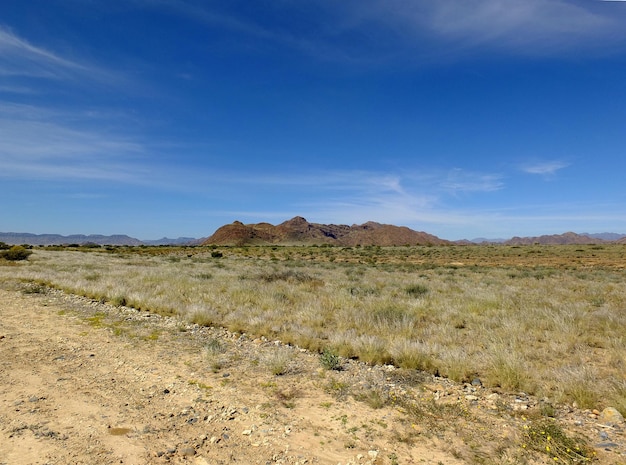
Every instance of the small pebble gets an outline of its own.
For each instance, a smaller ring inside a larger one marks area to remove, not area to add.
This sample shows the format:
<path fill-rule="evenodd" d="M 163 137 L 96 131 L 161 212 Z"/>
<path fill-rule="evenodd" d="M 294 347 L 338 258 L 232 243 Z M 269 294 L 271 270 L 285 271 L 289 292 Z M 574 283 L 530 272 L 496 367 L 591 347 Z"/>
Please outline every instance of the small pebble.
<path fill-rule="evenodd" d="M 180 454 L 184 456 L 192 456 L 196 454 L 196 452 L 194 448 L 190 447 L 185 447 L 180 450 Z"/>

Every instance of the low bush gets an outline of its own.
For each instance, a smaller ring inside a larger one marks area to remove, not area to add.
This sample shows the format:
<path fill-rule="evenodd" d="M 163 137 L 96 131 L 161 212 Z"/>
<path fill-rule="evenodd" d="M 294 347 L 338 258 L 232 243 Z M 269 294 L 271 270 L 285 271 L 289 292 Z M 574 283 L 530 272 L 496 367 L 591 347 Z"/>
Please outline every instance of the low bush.
<path fill-rule="evenodd" d="M 27 259 L 32 253 L 32 251 L 28 250 L 22 246 L 17 245 L 10 247 L 7 251 L 7 249 L 0 253 L 0 257 L 10 261 L 18 261 Z"/>
<path fill-rule="evenodd" d="M 341 370 L 341 361 L 339 356 L 326 347 L 320 355 L 320 362 L 323 367 L 328 370 Z"/>
<path fill-rule="evenodd" d="M 552 458 L 555 462 L 571 464 L 588 463 L 592 461 L 595 457 L 595 453 L 591 447 L 586 444 L 585 439 L 569 437 L 552 419 L 548 419 L 530 423 L 523 426 L 523 433 L 524 441 L 523 448 L 546 454 Z"/>

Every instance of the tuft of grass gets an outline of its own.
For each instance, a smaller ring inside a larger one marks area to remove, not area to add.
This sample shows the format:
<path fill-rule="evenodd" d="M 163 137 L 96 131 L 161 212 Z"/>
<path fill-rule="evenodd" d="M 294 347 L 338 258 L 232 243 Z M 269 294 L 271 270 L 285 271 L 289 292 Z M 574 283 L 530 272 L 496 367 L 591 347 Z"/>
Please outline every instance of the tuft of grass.
<path fill-rule="evenodd" d="M 383 393 L 378 390 L 371 389 L 365 392 L 354 396 L 356 400 L 366 403 L 369 407 L 374 409 L 378 409 L 382 408 L 387 405 L 391 402 L 391 398 L 387 393 Z"/>
<path fill-rule="evenodd" d="M 201 326 L 210 327 L 216 325 L 218 321 L 214 312 L 208 309 L 203 309 L 199 310 L 196 310 L 188 316 L 189 322 Z"/>
<path fill-rule="evenodd" d="M 332 378 L 328 382 L 324 387 L 326 392 L 334 396 L 338 400 L 344 400 L 348 395 L 350 391 L 350 386 L 346 383 L 336 379 Z"/>
<path fill-rule="evenodd" d="M 425 286 L 421 284 L 414 284 L 405 288 L 405 293 L 412 297 L 421 297 L 428 293 L 429 289 Z"/>
<path fill-rule="evenodd" d="M 226 349 L 223 343 L 219 338 L 215 337 L 209 338 L 204 346 L 204 350 L 207 356 L 212 356 L 219 355 L 224 353 Z"/>
<path fill-rule="evenodd" d="M 293 356 L 292 351 L 286 347 L 282 347 L 275 350 L 271 351 L 271 353 L 265 357 L 265 364 L 273 375 L 280 376 L 288 373 Z"/>
<path fill-rule="evenodd" d="M 533 391 L 531 378 L 524 363 L 515 353 L 511 352 L 500 351 L 494 355 L 487 369 L 487 376 L 491 385 L 499 386 L 508 391 L 524 391 L 529 392 Z"/>
<path fill-rule="evenodd" d="M 425 344 L 415 341 L 400 340 L 393 344 L 390 351 L 392 357 L 395 365 L 399 366 L 400 368 L 411 369 L 426 371 L 433 373 L 436 371 L 436 364 L 429 352 L 428 348 Z"/>
<path fill-rule="evenodd" d="M 110 300 L 110 303 L 115 306 L 118 307 L 127 306 L 128 302 L 127 298 L 123 296 L 116 296 Z"/>

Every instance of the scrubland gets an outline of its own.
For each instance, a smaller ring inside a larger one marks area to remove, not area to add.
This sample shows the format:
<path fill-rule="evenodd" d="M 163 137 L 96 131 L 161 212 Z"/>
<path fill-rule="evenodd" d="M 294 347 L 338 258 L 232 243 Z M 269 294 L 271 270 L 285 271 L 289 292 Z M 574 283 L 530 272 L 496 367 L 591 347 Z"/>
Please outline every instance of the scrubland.
<path fill-rule="evenodd" d="M 28 260 L 0 265 L 0 277 L 50 286 L 97 300 L 178 317 L 201 325 L 222 326 L 230 330 L 275 339 L 314 351 L 356 358 L 374 364 L 393 364 L 402 368 L 424 370 L 462 382 L 479 378 L 484 385 L 512 392 L 522 391 L 558 403 L 573 403 L 582 408 L 615 407 L 626 416 L 626 245 L 596 246 L 532 246 L 352 247 L 201 247 L 179 248 L 157 247 L 117 247 L 84 249 L 36 248 Z"/>

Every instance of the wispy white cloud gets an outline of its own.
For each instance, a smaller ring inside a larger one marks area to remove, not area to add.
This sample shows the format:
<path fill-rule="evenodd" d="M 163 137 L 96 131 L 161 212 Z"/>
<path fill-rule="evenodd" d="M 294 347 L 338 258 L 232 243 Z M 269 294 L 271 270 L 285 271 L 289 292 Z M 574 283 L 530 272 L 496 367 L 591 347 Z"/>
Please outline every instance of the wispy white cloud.
<path fill-rule="evenodd" d="M 164 9 L 191 20 L 228 30 L 238 35 L 239 39 L 228 44 L 246 52 L 262 50 L 265 45 L 280 46 L 314 58 L 318 60 L 367 65 L 396 60 L 426 63 L 451 59 L 475 51 L 496 50 L 536 56 L 543 56 L 561 53 L 579 53 L 584 48 L 591 48 L 610 43 L 612 48 L 618 43 L 626 40 L 623 22 L 626 18 L 603 9 L 594 8 L 593 2 L 576 2 L 564 0 L 528 0 L 513 2 L 509 0 L 448 0 L 426 1 L 402 0 L 347 0 L 340 2 L 318 0 L 307 3 L 307 15 L 303 15 L 302 1 L 286 0 L 264 6 L 263 15 L 244 14 L 235 8 L 191 0 L 133 0 L 138 7 Z M 284 17 L 294 17 L 293 21 L 283 21 Z"/>
<path fill-rule="evenodd" d="M 435 33 L 445 37 L 467 39 L 475 43 L 499 41 L 503 45 L 518 45 L 530 42 L 535 43 L 548 40 L 559 40 L 599 34 L 612 23 L 609 18 L 603 17 L 571 2 L 555 0 L 527 0 L 523 2 L 512 2 L 504 0 L 476 0 L 460 3 L 447 0 L 431 2 L 430 19 L 430 27 Z"/>
<path fill-rule="evenodd" d="M 243 173 L 220 174 L 216 177 L 231 185 L 246 184 L 245 191 L 256 193 L 253 198 L 243 199 L 243 203 L 259 204 L 259 210 L 233 210 L 230 217 L 252 222 L 270 219 L 283 220 L 295 215 L 303 215 L 311 221 L 345 223 L 360 223 L 371 220 L 388 223 L 407 225 L 422 228 L 435 224 L 466 224 L 472 221 L 471 215 L 455 211 L 447 205 L 459 192 L 468 196 L 479 191 L 489 192 L 500 187 L 498 176 L 490 174 L 469 173 L 456 169 L 449 172 L 426 172 L 422 169 L 413 173 L 403 172 L 378 173 L 366 171 L 340 171 L 299 174 L 263 176 L 247 175 Z M 266 212 L 261 199 L 269 189 L 282 193 L 280 205 L 275 212 Z"/>
<path fill-rule="evenodd" d="M 74 116 L 43 107 L 15 104 L 3 104 L 0 111 L 0 177 L 7 179 L 68 180 L 104 179 L 127 182 L 136 181 L 143 170 L 137 160 L 144 156 L 144 147 L 139 143 L 121 135 L 97 129 L 98 121 L 94 121 L 91 128 L 83 121 L 79 124 L 73 123 Z"/>
<path fill-rule="evenodd" d="M 519 168 L 524 172 L 529 174 L 533 174 L 545 176 L 553 175 L 558 171 L 569 166 L 569 163 L 561 161 L 556 160 L 552 161 L 547 161 L 537 162 L 523 165 Z"/>
<path fill-rule="evenodd" d="M 459 169 L 453 169 L 448 172 L 446 176 L 441 182 L 441 187 L 447 192 L 455 194 L 466 192 L 489 192 L 502 189 L 504 185 L 501 175 L 489 173 L 474 173 Z"/>
<path fill-rule="evenodd" d="M 33 45 L 26 40 L 20 37 L 7 28 L 0 25 L 0 74 L 7 75 L 14 75 L 55 78 L 65 75 L 69 72 L 78 72 L 83 73 L 92 71 L 88 67 L 76 62 L 62 57 L 44 48 Z"/>
<path fill-rule="evenodd" d="M 522 2 L 512 2 L 508 0 L 471 0 L 460 2 L 453 0 L 439 0 L 435 2 L 412 2 L 404 0 L 392 0 L 393 8 L 389 8 L 387 1 L 379 9 L 395 12 L 397 22 L 404 25 L 405 35 L 430 38 L 440 42 L 433 50 L 439 54 L 444 48 L 446 53 L 454 55 L 464 51 L 491 49 L 533 55 L 545 55 L 568 52 L 578 52 L 582 49 L 608 43 L 614 44 L 626 38 L 626 32 L 623 27 L 624 16 L 596 8 L 592 2 L 576 2 L 561 0 L 526 0 Z"/>
<path fill-rule="evenodd" d="M 106 130 L 101 128 L 120 127 L 95 115 L 88 115 L 87 110 L 75 109 L 66 111 L 44 105 L 40 98 L 50 93 L 49 81 L 64 82 L 72 85 L 73 92 L 77 92 L 77 84 L 83 86 L 86 81 L 92 82 L 101 80 L 114 83 L 113 74 L 107 71 L 60 55 L 46 48 L 37 46 L 0 24 L 0 167 L 0 178 L 5 179 L 62 181 L 73 180 L 103 180 L 129 182 L 136 181 L 142 168 L 135 162 L 142 154 L 143 146 L 113 129 Z M 40 101 L 36 104 L 23 104 L 10 101 L 17 93 L 26 96 L 32 101 Z"/>
<path fill-rule="evenodd" d="M 2 90 L 6 93 L 45 93 L 50 91 L 49 87 L 44 87 L 43 91 L 36 87 L 37 83 L 62 82 L 71 84 L 76 92 L 76 86 L 84 87 L 95 84 L 107 88 L 115 87 L 121 89 L 128 87 L 132 84 L 128 78 L 115 70 L 107 69 L 85 60 L 69 58 L 46 48 L 33 44 L 0 23 L 0 78 L 4 78 L 8 82 L 2 83 Z"/>
<path fill-rule="evenodd" d="M 0 93 L 11 94 L 33 94 L 37 92 L 33 89 L 25 86 L 13 85 L 0 85 Z"/>

